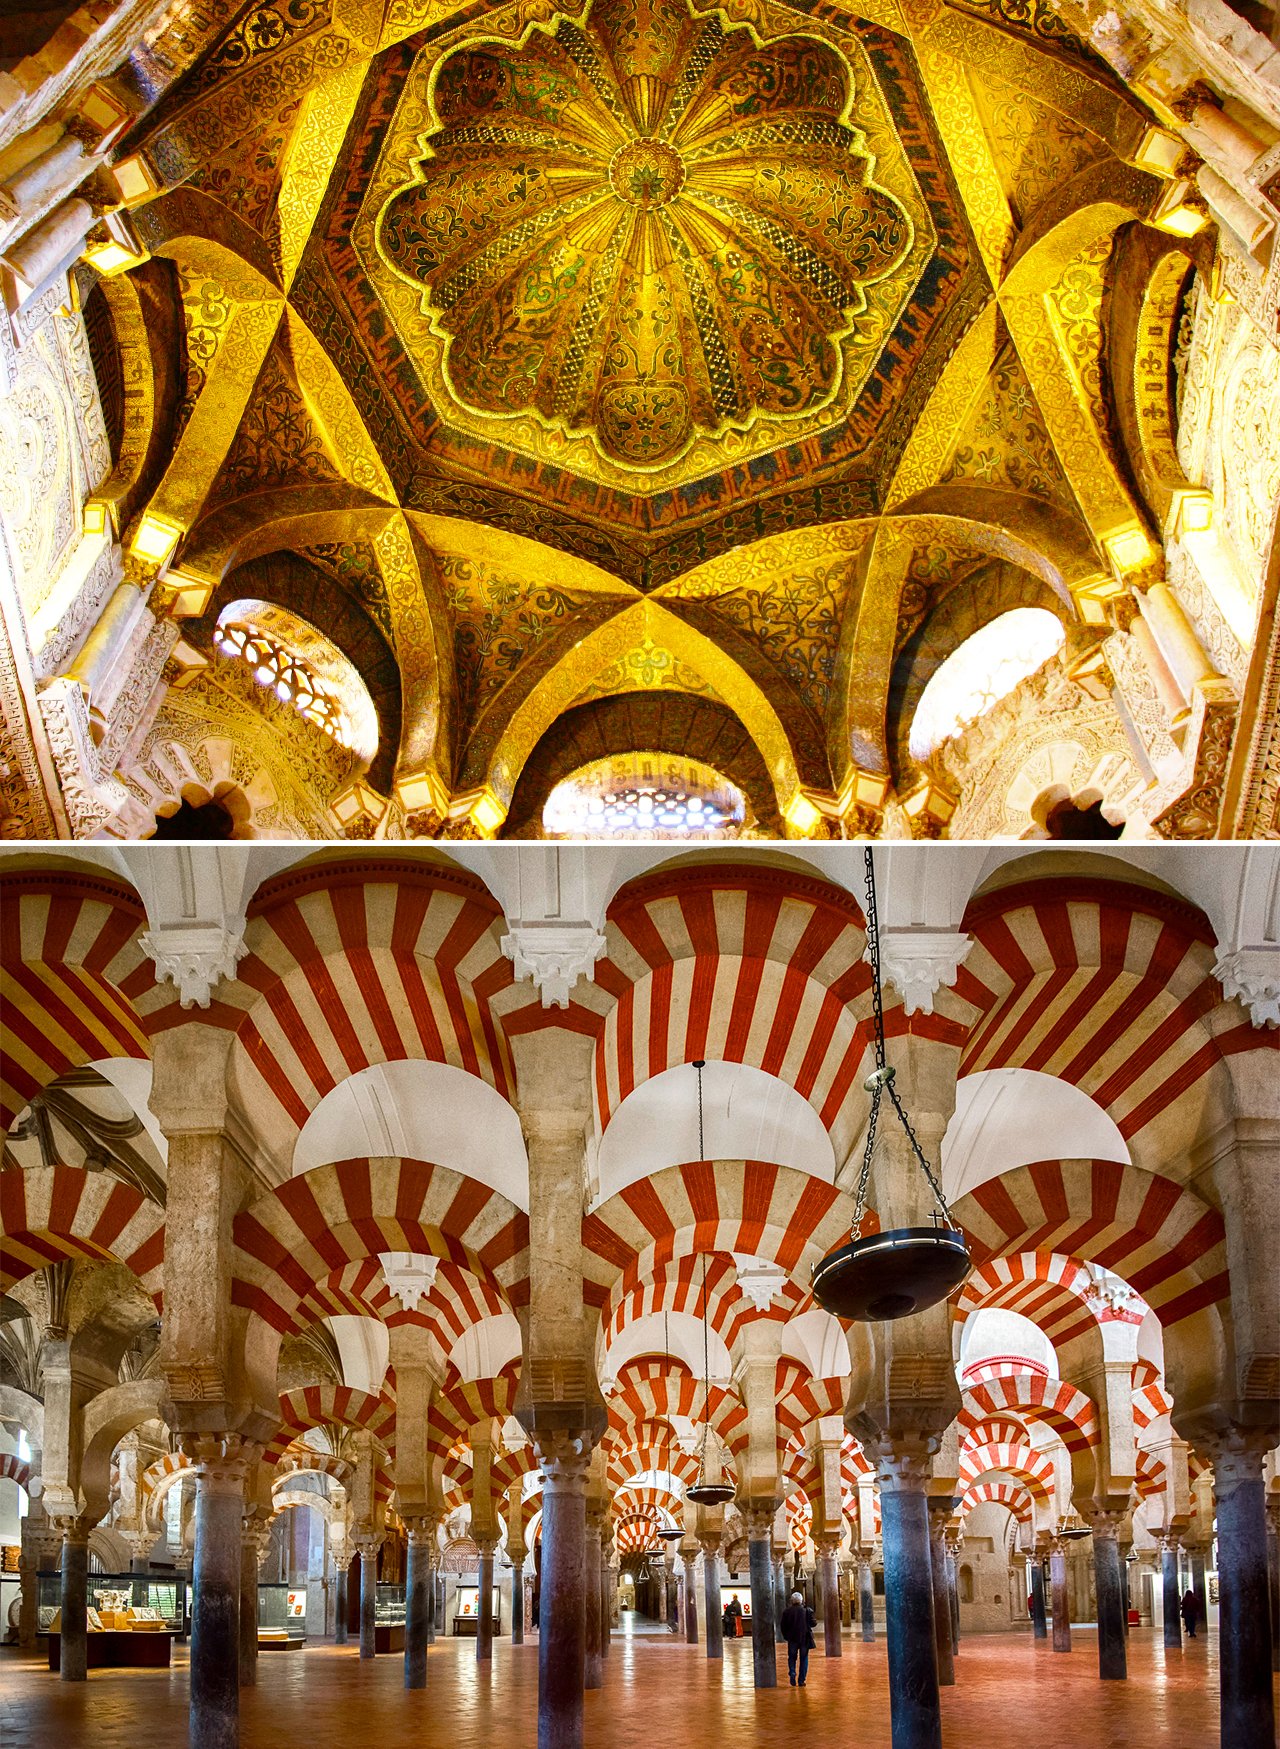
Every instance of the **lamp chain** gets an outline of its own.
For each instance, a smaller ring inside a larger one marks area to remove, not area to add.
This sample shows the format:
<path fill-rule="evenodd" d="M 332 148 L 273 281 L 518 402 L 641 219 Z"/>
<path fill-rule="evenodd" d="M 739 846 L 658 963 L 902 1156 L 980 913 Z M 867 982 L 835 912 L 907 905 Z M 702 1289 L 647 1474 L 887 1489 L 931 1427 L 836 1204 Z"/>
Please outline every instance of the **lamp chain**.
<path fill-rule="evenodd" d="M 924 1154 L 893 1082 L 894 1071 L 887 1066 L 884 1024 L 880 947 L 873 853 L 870 845 L 865 847 L 866 909 L 868 956 L 871 965 L 875 1069 L 864 1085 L 871 1098 L 863 1160 L 859 1178 L 852 1230 L 855 1237 L 861 1238 L 866 1211 L 870 1171 L 875 1148 L 878 1120 L 882 1096 L 887 1094 L 906 1135 L 913 1153 L 930 1187 L 945 1225 L 953 1228 L 954 1222 L 939 1181 Z"/>

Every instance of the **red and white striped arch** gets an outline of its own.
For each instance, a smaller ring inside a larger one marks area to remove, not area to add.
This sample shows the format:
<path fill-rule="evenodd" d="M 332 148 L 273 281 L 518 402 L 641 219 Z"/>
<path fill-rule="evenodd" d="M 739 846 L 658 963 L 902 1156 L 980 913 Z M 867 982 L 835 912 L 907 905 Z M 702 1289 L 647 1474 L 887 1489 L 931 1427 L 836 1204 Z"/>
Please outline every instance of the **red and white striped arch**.
<path fill-rule="evenodd" d="M 781 1445 L 791 1435 L 803 1436 L 806 1429 L 820 1417 L 842 1417 L 847 1389 L 846 1381 L 839 1378 L 815 1379 L 809 1371 L 792 1357 L 783 1357 L 777 1363 L 775 1383 L 776 1403 L 775 1413 Z"/>
<path fill-rule="evenodd" d="M 996 1255 L 972 1272 L 954 1302 L 953 1315 L 960 1323 L 978 1309 L 995 1308 L 1015 1311 L 1031 1320 L 1055 1347 L 1063 1347 L 1099 1328 L 1098 1320 L 1085 1297 L 1092 1280 L 1086 1267 L 1077 1260 L 1059 1253 L 1041 1251 Z"/>
<path fill-rule="evenodd" d="M 1170 1414 L 1173 1406 L 1172 1400 L 1163 1387 L 1162 1382 L 1151 1382 L 1134 1391 L 1132 1400 L 1135 1426 L 1140 1431 L 1144 1430 L 1155 1421 Z"/>
<path fill-rule="evenodd" d="M 1017 1416 L 1006 1413 L 988 1416 L 974 1413 L 971 1409 L 964 1408 L 957 1420 L 962 1443 L 978 1444 L 1007 1442 L 1015 1444 L 1028 1443 L 1026 1423 Z"/>
<path fill-rule="evenodd" d="M 1053 1462 L 1024 1442 L 1000 1442 L 965 1447 L 961 1455 L 958 1477 L 959 1483 L 964 1491 L 993 1471 L 1006 1472 L 1017 1477 L 1040 1504 L 1047 1504 L 1053 1495 L 1055 1476 Z"/>
<path fill-rule="evenodd" d="M 619 1299 L 610 1305 L 608 1321 L 603 1330 L 604 1354 L 626 1327 L 649 1314 L 684 1312 L 701 1319 L 703 1308 L 703 1264 L 706 1263 L 706 1299 L 708 1323 L 731 1351 L 746 1323 L 761 1315 L 737 1285 L 736 1266 L 731 1256 L 689 1252 L 655 1269 L 652 1275 L 636 1283 Z M 789 1280 L 764 1315 L 783 1321 L 810 1302 L 808 1294 Z"/>
<path fill-rule="evenodd" d="M 963 1407 L 976 1420 L 1000 1416 L 1005 1409 L 1012 1410 L 1024 1421 L 1037 1421 L 1051 1428 L 1063 1441 L 1069 1452 L 1078 1453 L 1097 1445 L 1100 1431 L 1096 1406 L 1085 1393 L 1062 1381 L 1025 1373 L 1017 1376 L 990 1380 L 964 1393 Z"/>
<path fill-rule="evenodd" d="M 0 1007 L 5 1017 L 0 1063 L 0 1128 L 6 1132 L 35 1094 L 72 1068 L 114 1057 L 150 1057 L 146 1024 L 137 1003 L 155 988 L 154 969 L 137 942 L 147 923 L 141 902 L 135 892 L 111 880 L 78 874 L 34 870 L 5 875 L 0 910 Z"/>
<path fill-rule="evenodd" d="M 30 1465 L 15 1454 L 0 1454 L 0 1480 L 10 1480 L 25 1492 L 30 1492 Z"/>
<path fill-rule="evenodd" d="M 298 1308 L 298 1317 L 306 1322 L 329 1316 L 347 1315 L 376 1317 L 392 1328 L 408 1324 L 427 1329 L 436 1341 L 443 1357 L 448 1358 L 464 1333 L 478 1322 L 512 1308 L 505 1294 L 494 1283 L 449 1260 L 440 1262 L 432 1287 L 413 1311 L 406 1310 L 388 1287 L 376 1255 L 345 1264 L 313 1288 Z"/>
<path fill-rule="evenodd" d="M 603 1308 L 602 1324 L 607 1330 L 617 1307 L 633 1289 L 693 1253 L 744 1253 L 779 1264 L 807 1298 L 810 1266 L 847 1237 L 853 1210 L 853 1199 L 835 1187 L 794 1169 L 756 1161 L 719 1161 L 670 1167 L 627 1187 L 583 1220 L 584 1297 L 587 1304 Z"/>
<path fill-rule="evenodd" d="M 1260 1048 L 1257 1032 L 1226 1010 L 1213 969 L 1216 950 L 1212 931 L 1204 915 L 1182 902 L 1127 882 L 1065 877 L 1028 882 L 980 897 L 970 905 L 963 923 L 976 942 L 954 984 L 955 995 L 972 1006 L 974 1018 L 962 1059 L 961 1074 L 1012 1066 L 1053 1074 L 1081 1088 L 1111 1115 L 1131 1149 L 1139 1148 L 1144 1131 L 1158 1118 L 1169 1134 L 1171 1113 L 1185 1100 L 1184 1139 L 1230 1115 L 1212 1078 L 1227 1053 Z"/>
<path fill-rule="evenodd" d="M 733 1388 L 712 1384 L 708 1393 L 703 1382 L 682 1361 L 669 1357 L 637 1356 L 622 1369 L 608 1403 L 611 1426 L 624 1430 L 644 1421 L 667 1422 L 672 1415 L 699 1421 L 708 1420 L 719 1438 L 732 1449 L 741 1437 L 746 1419 L 746 1408 Z"/>
<path fill-rule="evenodd" d="M 1033 1516 L 1033 1502 L 1030 1494 L 1026 1488 L 1010 1482 L 998 1481 L 978 1482 L 966 1491 L 961 1499 L 958 1511 L 963 1518 L 976 1507 L 985 1503 L 992 1503 L 1005 1506 L 1019 1523 L 1030 1523 Z"/>
<path fill-rule="evenodd" d="M 495 1378 L 463 1381 L 456 1368 L 451 1365 L 443 1388 L 433 1402 L 431 1414 L 443 1424 L 464 1432 L 486 1422 L 505 1420 L 512 1412 L 519 1381 L 520 1361 L 514 1360 L 503 1367 Z"/>
<path fill-rule="evenodd" d="M 660 872 L 625 886 L 611 905 L 606 923 L 607 957 L 596 967 L 595 986 L 610 1000 L 596 1050 L 596 1105 L 601 1134 L 622 1101 L 643 1081 L 671 1067 L 703 1058 L 745 1063 L 785 1080 L 815 1107 L 842 1156 L 854 1137 L 860 1105 L 854 1089 L 868 1035 L 865 1014 L 870 977 L 862 958 L 866 940 L 861 915 L 850 895 L 819 880 L 767 868 L 722 865 Z"/>
<path fill-rule="evenodd" d="M 273 1466 L 297 1437 L 311 1429 L 335 1425 L 367 1431 L 382 1444 L 393 1449 L 396 1404 L 389 1394 L 375 1395 L 344 1385 L 329 1382 L 299 1388 L 280 1395 L 280 1429 L 265 1450 L 264 1461 Z"/>
<path fill-rule="evenodd" d="M 446 1258 L 501 1291 L 514 1306 L 528 1301 L 528 1218 L 500 1194 L 448 1168 L 421 1161 L 383 1158 L 340 1162 L 314 1169 L 284 1183 L 237 1216 L 233 1228 L 237 1252 L 232 1302 L 254 1312 L 279 1334 L 293 1333 L 311 1319 L 303 1315 L 317 1286 L 349 1265 L 387 1251 L 412 1251 Z"/>
<path fill-rule="evenodd" d="M 1167 1328 L 1216 1304 L 1229 1302 L 1225 1229 L 1218 1211 L 1164 1177 L 1115 1162 L 1063 1159 L 1022 1166 L 967 1193 L 952 1208 L 965 1231 L 979 1270 L 995 1257 L 1044 1252 L 1086 1259 L 1116 1273 L 1141 1295 Z"/>
<path fill-rule="evenodd" d="M 304 866 L 260 887 L 251 907 L 245 937 L 249 949 L 225 1002 L 212 1008 L 209 1018 L 235 1031 L 228 1076 L 237 1103 L 267 1135 L 278 1158 L 291 1155 L 294 1140 L 321 1099 L 345 1078 L 378 1063 L 415 1058 L 441 1062 L 474 1074 L 509 1099 L 514 1085 L 510 1051 L 492 1000 L 514 983 L 514 971 L 499 945 L 504 926 L 500 908 L 484 886 L 466 873 L 387 857 Z"/>
<path fill-rule="evenodd" d="M 98 1172 L 59 1166 L 0 1172 L 0 1231 L 3 1235 L 3 1258 L 0 1262 L 0 1287 L 7 1288 L 27 1275 L 63 1259 L 79 1257 L 116 1260 L 132 1271 L 148 1294 L 161 1303 L 165 1211 L 134 1188 Z"/>

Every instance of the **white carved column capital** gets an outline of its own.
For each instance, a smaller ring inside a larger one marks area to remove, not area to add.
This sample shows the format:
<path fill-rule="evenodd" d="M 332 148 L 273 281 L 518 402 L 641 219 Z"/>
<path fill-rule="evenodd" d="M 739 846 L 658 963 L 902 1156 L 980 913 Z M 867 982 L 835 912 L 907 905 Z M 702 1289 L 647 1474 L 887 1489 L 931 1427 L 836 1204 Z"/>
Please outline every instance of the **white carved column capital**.
<path fill-rule="evenodd" d="M 1249 1014 L 1255 1028 L 1280 1026 L 1280 944 L 1270 943 L 1229 949 L 1220 941 L 1213 970 L 1227 999 L 1238 998 Z"/>
<path fill-rule="evenodd" d="M 966 934 L 943 931 L 889 928 L 880 930 L 881 963 L 884 976 L 903 998 L 906 1014 L 931 1013 L 938 988 L 952 985 L 973 944 L 972 938 Z"/>
<path fill-rule="evenodd" d="M 572 989 L 580 976 L 594 982 L 594 965 L 607 949 L 605 936 L 588 921 L 574 922 L 516 922 L 501 940 L 501 951 L 512 960 L 516 978 L 531 978 L 540 994 L 543 1007 L 568 1007 Z"/>
<path fill-rule="evenodd" d="M 238 961 L 249 951 L 242 935 L 222 925 L 213 924 L 157 928 L 139 936 L 140 945 L 154 962 L 158 979 L 172 983 L 179 989 L 181 1007 L 209 1007 L 214 987 L 222 978 L 234 978 Z"/>

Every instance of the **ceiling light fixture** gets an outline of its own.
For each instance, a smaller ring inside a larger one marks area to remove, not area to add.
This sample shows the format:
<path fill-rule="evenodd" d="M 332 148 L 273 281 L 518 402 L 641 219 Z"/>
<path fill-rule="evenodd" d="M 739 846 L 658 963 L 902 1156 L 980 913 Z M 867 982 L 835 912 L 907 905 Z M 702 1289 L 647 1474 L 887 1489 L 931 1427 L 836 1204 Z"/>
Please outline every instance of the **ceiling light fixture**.
<path fill-rule="evenodd" d="M 875 1068 L 863 1085 L 872 1098 L 850 1242 L 825 1256 L 812 1271 L 812 1291 L 819 1304 L 838 1317 L 868 1322 L 888 1321 L 923 1311 L 947 1298 L 967 1277 L 973 1264 L 963 1233 L 957 1228 L 938 1179 L 924 1155 L 894 1084 L 894 1070 L 886 1061 L 879 938 L 872 848 L 865 848 L 867 942 L 872 974 Z M 931 1189 L 937 1208 L 933 1227 L 911 1227 L 864 1235 L 869 1175 L 875 1147 L 880 1103 L 886 1094 L 907 1137 L 912 1152 Z"/>

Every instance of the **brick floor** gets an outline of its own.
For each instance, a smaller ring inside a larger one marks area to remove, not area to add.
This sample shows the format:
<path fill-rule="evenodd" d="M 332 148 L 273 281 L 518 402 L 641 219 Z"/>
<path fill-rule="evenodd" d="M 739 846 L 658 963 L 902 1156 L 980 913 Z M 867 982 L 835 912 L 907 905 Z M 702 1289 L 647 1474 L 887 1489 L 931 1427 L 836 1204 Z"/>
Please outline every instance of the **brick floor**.
<path fill-rule="evenodd" d="M 1129 1639 L 1130 1681 L 1104 1685 L 1096 1677 L 1096 1641 L 1081 1631 L 1069 1657 L 1018 1634 L 970 1638 L 962 1643 L 955 1688 L 943 1691 L 944 1743 L 958 1749 L 1209 1749 L 1218 1742 L 1216 1642 L 1201 1640 L 1168 1655 L 1149 1630 L 1135 1630 Z M 757 1695 L 752 1691 L 749 1642 L 727 1645 L 723 1668 L 707 1662 L 701 1649 L 669 1638 L 617 1638 L 608 1657 L 604 1689 L 585 1696 L 588 1749 L 669 1749 L 673 1744 L 724 1745 L 729 1749 L 890 1749 L 885 1647 L 847 1636 L 839 1663 L 814 1655 L 805 1691 L 789 1689 L 782 1659 L 780 1688 Z M 536 1733 L 537 1645 L 497 1644 L 493 1666 L 477 1667 L 472 1642 L 450 1640 L 431 1649 L 427 1691 L 405 1694 L 399 1656 L 361 1664 L 354 1649 L 316 1641 L 301 1653 L 261 1657 L 259 1687 L 242 1695 L 242 1749 L 533 1749 Z M 5 1749 L 185 1749 L 188 1674 L 182 1649 L 171 1672 L 94 1671 L 85 1685 L 63 1685 L 35 1659 L 11 1650 L 0 1651 L 0 1737 Z"/>

